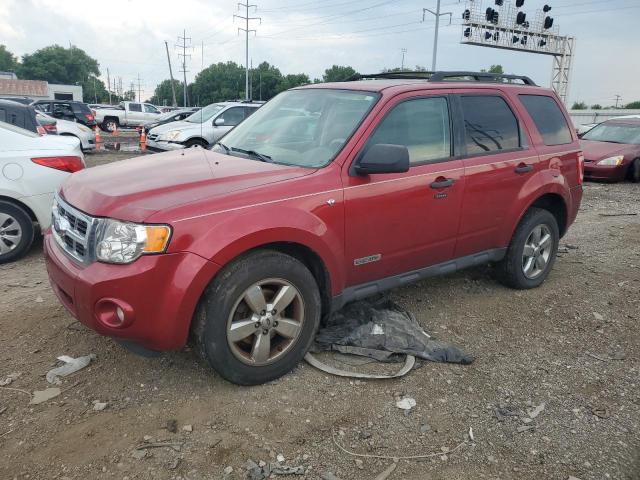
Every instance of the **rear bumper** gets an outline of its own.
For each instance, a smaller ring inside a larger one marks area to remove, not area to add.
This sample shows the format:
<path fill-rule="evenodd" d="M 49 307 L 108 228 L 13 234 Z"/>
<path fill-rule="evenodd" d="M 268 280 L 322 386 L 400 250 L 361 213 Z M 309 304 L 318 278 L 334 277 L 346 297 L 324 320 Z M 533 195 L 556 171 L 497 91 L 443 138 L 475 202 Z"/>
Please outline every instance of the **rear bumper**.
<path fill-rule="evenodd" d="M 60 301 L 75 318 L 100 334 L 135 343 L 147 349 L 156 351 L 175 350 L 182 348 L 187 340 L 193 314 L 204 289 L 219 269 L 218 265 L 192 253 L 181 253 L 145 256 L 128 265 L 113 265 L 96 262 L 88 266 L 80 266 L 64 254 L 56 244 L 51 233 L 47 232 L 44 239 L 44 250 L 46 266 L 52 288 Z M 118 319 L 108 310 L 116 305 L 121 306 L 125 314 L 125 319 L 121 326 L 114 326 L 110 319 Z"/>
<path fill-rule="evenodd" d="M 584 178 L 587 180 L 592 180 L 611 181 L 611 182 L 624 180 L 625 174 L 628 167 L 627 163 L 619 166 L 600 166 L 594 163 L 585 163 L 584 168 Z"/>

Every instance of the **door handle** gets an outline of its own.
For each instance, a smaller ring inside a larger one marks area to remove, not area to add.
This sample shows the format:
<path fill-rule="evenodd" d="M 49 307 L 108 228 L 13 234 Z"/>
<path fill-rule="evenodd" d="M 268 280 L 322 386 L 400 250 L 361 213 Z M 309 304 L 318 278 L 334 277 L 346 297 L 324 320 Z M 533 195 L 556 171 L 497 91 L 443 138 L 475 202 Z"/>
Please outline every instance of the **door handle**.
<path fill-rule="evenodd" d="M 455 183 L 455 179 L 449 179 L 442 177 L 438 177 L 435 181 L 430 184 L 430 187 L 433 189 L 449 188 L 450 187 Z"/>
<path fill-rule="evenodd" d="M 522 174 L 530 172 L 533 170 L 533 165 L 521 163 L 514 169 L 515 173 L 520 174 Z"/>

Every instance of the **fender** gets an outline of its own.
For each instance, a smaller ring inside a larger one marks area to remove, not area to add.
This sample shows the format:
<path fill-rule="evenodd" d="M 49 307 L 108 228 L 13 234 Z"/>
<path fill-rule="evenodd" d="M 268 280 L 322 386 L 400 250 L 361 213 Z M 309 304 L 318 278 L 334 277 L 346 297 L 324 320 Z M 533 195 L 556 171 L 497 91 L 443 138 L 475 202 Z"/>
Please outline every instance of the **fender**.
<path fill-rule="evenodd" d="M 342 199 L 332 206 L 324 204 L 310 211 L 295 205 L 282 205 L 276 210 L 266 205 L 248 209 L 213 215 L 210 222 L 190 223 L 188 229 L 189 235 L 182 236 L 177 228 L 172 250 L 186 250 L 197 254 L 219 265 L 223 266 L 247 251 L 272 243 L 293 243 L 301 245 L 313 251 L 323 262 L 329 274 L 332 288 L 332 295 L 338 294 L 344 287 L 345 278 L 344 265 L 338 260 L 344 257 L 344 236 L 343 232 L 344 218 Z M 281 219 L 286 219 L 285 226 L 273 226 L 283 223 Z M 280 220 L 274 221 L 273 215 L 277 215 Z"/>
<path fill-rule="evenodd" d="M 513 219 L 503 232 L 503 238 L 500 239 L 500 245 L 509 245 L 512 237 L 520 221 L 526 212 L 536 200 L 547 194 L 555 194 L 562 198 L 567 214 L 570 210 L 571 200 L 569 196 L 569 188 L 564 176 L 558 175 L 559 171 L 555 170 L 546 169 L 537 173 L 529 179 L 521 191 L 518 199 L 512 205 L 511 209 L 507 218 Z"/>

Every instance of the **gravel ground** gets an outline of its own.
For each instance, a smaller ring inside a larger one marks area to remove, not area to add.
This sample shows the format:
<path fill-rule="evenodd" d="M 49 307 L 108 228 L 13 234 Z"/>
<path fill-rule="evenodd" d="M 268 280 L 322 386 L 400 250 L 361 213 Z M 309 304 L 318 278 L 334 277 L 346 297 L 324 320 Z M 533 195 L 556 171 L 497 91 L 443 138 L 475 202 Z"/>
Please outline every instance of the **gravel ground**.
<path fill-rule="evenodd" d="M 283 379 L 251 389 L 228 384 L 200 363 L 190 349 L 150 359 L 138 357 L 75 322 L 58 302 L 49 288 L 39 242 L 27 258 L 0 268 L 0 383 L 15 372 L 21 375 L 0 390 L 0 479 L 244 479 L 248 460 L 280 463 L 290 467 L 303 467 L 304 476 L 279 476 L 275 478 L 373 479 L 394 462 L 393 456 L 431 455 L 417 460 L 399 460 L 389 479 L 399 479 L 627 479 L 640 479 L 640 347 L 638 324 L 640 317 L 640 185 L 587 184 L 580 217 L 565 238 L 553 272 L 543 287 L 530 291 L 510 291 L 492 280 L 489 266 L 423 282 L 391 292 L 391 298 L 413 312 L 426 331 L 463 348 L 478 359 L 470 366 L 425 363 L 404 378 L 385 381 L 360 381 L 331 377 L 303 363 Z M 60 396 L 38 405 L 29 405 L 31 392 L 50 387 L 44 377 L 60 355 L 80 356 L 92 353 L 98 357 L 90 366 L 62 380 Z M 132 155 L 120 152 L 87 155 L 90 167 Z M 395 406 L 396 398 L 407 395 L 418 403 L 408 414 Z M 614 213 L 639 213 L 635 216 L 603 216 Z M 172 446 L 149 447 L 156 442 L 170 442 Z M 350 455 L 340 448 L 372 457 Z"/>

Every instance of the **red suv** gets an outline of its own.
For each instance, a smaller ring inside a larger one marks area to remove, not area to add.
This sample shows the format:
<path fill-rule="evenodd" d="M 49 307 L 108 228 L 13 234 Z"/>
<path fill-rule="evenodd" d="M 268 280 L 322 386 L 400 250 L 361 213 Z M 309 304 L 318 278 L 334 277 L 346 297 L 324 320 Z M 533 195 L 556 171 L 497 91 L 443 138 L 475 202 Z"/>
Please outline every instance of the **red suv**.
<path fill-rule="evenodd" d="M 278 95 L 209 149 L 198 148 L 143 157 L 86 170 L 72 175 L 60 189 L 53 208 L 53 227 L 46 233 L 45 252 L 50 281 L 59 299 L 76 318 L 98 332 L 143 349 L 159 351 L 182 349 L 191 333 L 202 356 L 226 379 L 241 384 L 258 384 L 277 378 L 292 369 L 307 351 L 323 316 L 347 303 L 400 285 L 492 261 L 503 283 L 518 289 L 538 287 L 551 271 L 559 241 L 576 217 L 582 194 L 582 152 L 568 116 L 557 96 L 524 77 L 439 71 L 416 79 L 404 74 L 372 75 L 357 81 L 303 86 Z"/>

